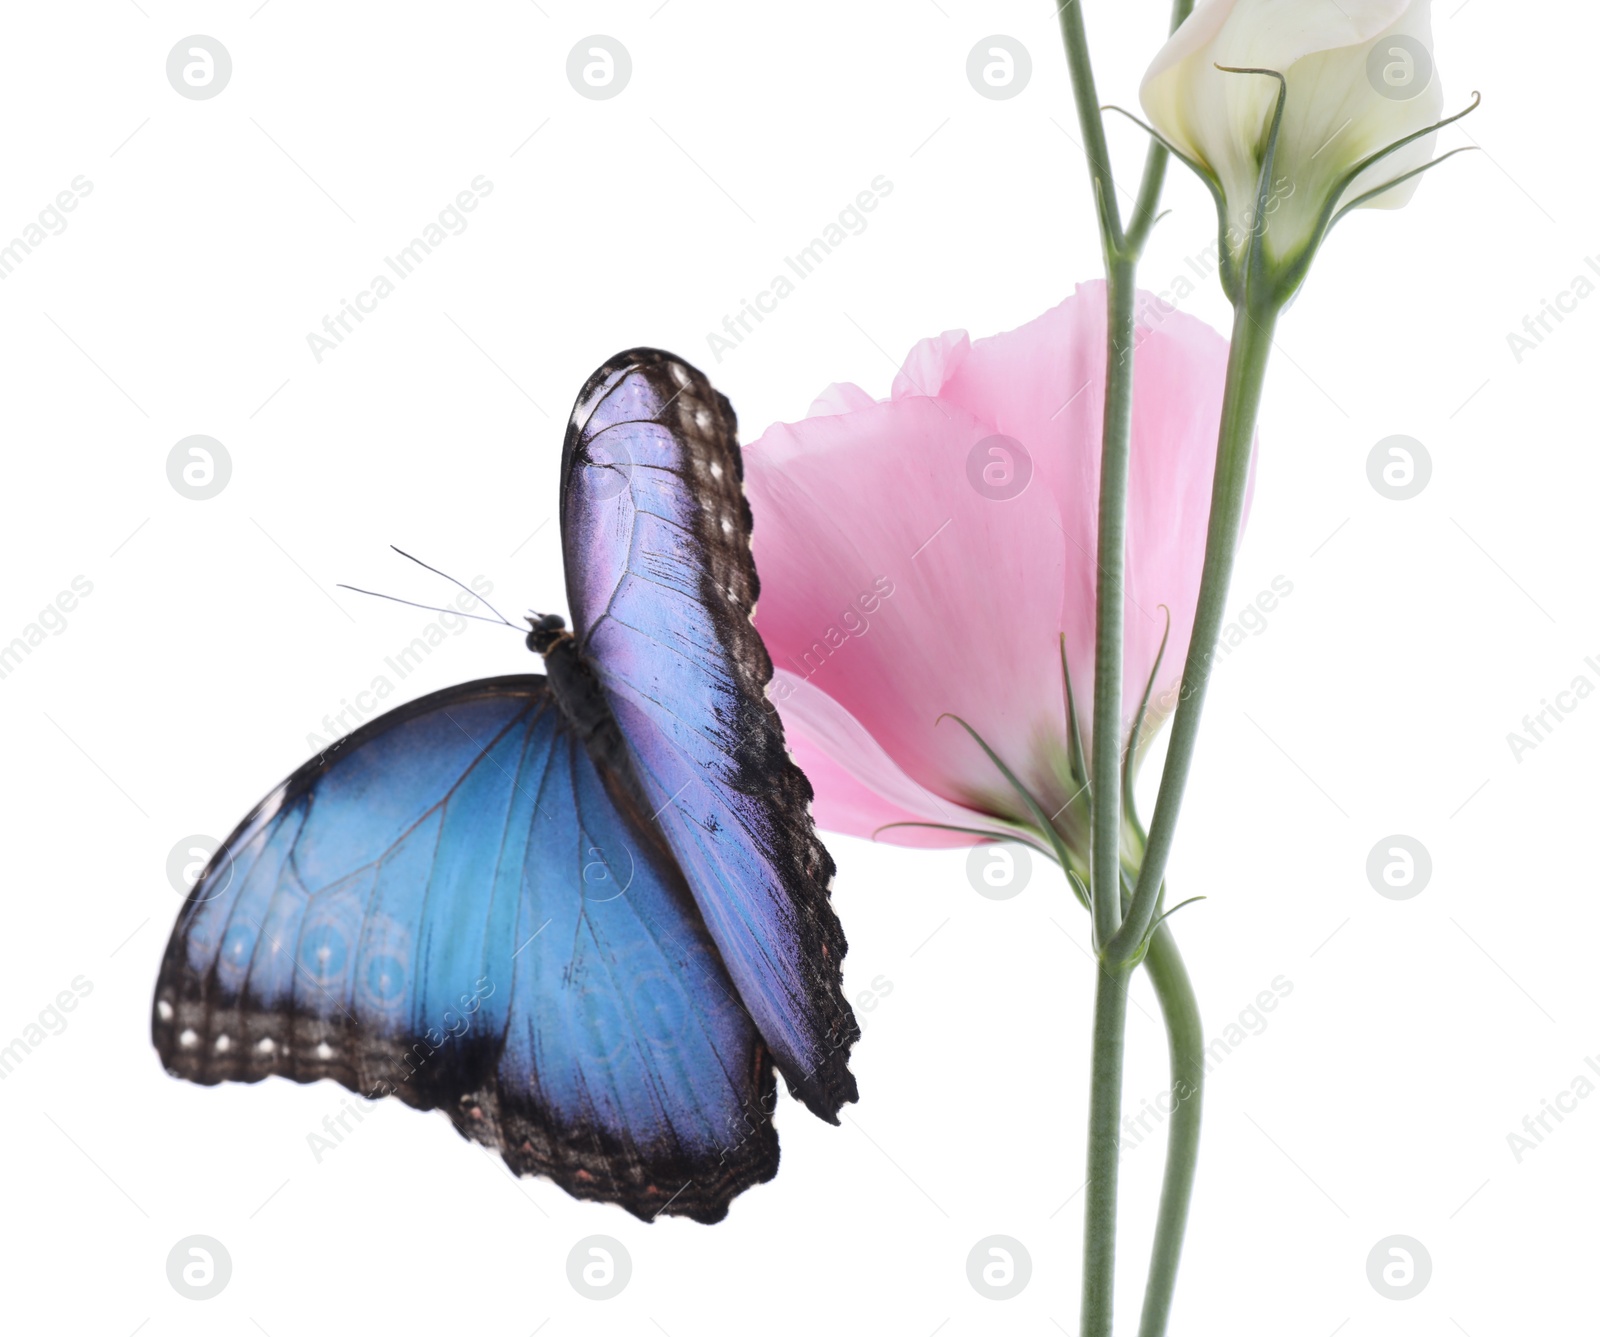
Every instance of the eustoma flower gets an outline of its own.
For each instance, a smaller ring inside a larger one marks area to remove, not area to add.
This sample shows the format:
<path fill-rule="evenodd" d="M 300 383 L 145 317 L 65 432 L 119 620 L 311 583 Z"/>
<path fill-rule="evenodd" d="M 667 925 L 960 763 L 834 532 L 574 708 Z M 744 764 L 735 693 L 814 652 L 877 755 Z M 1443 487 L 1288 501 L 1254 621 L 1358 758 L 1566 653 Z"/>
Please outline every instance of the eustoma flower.
<path fill-rule="evenodd" d="M 1421 172 L 1431 165 L 1443 98 L 1433 62 L 1428 0 L 1203 0 L 1160 51 L 1143 79 L 1139 99 L 1162 139 L 1205 179 L 1217 199 L 1221 223 L 1224 281 L 1236 301 L 1251 237 L 1259 234 L 1258 260 L 1275 278 L 1280 302 L 1294 290 L 1321 239 L 1339 216 L 1353 207 L 1397 208 L 1409 201 Z"/>
<path fill-rule="evenodd" d="M 984 832 L 1017 832 L 1069 853 L 1075 873 L 1086 873 L 1088 846 L 1082 757 L 1092 745 L 1096 516 L 1106 353 L 1104 284 L 1093 283 L 1019 330 L 973 342 L 959 330 L 917 344 L 884 402 L 849 384 L 830 387 L 801 422 L 774 426 L 746 449 L 746 487 L 754 513 L 753 548 L 763 584 L 756 621 L 778 670 L 771 688 L 797 759 L 816 788 L 815 817 L 827 829 L 916 845 L 971 844 Z M 1124 745 L 1135 708 L 1154 681 L 1140 734 L 1144 742 L 1175 701 L 1198 592 L 1227 345 L 1209 326 L 1146 298 L 1136 340 L 1127 579 Z M 1063 660 L 1070 677 L 1083 752 L 1070 744 Z"/>

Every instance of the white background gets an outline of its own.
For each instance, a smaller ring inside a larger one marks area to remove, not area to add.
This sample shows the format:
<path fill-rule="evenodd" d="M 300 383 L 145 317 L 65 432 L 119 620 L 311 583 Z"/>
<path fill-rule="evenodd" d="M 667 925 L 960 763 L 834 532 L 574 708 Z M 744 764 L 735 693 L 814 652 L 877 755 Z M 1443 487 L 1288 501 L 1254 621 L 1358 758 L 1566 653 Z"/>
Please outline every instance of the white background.
<path fill-rule="evenodd" d="M 1076 1332 L 1090 973 L 1083 917 L 1043 867 L 1012 901 L 976 896 L 961 852 L 915 853 L 834 838 L 851 994 L 891 981 L 855 1053 L 863 1100 L 833 1129 L 783 1102 L 783 1169 L 714 1229 L 571 1201 L 544 1180 L 516 1182 L 439 1118 L 384 1104 L 318 1164 L 306 1142 L 345 1092 L 278 1081 L 206 1090 L 166 1078 L 148 1041 L 149 993 L 178 902 L 164 864 L 181 837 L 225 832 L 431 616 L 334 590 L 340 580 L 428 600 L 447 589 L 387 552 L 393 542 L 462 577 L 487 576 L 509 611 L 563 607 L 554 495 L 562 424 L 583 377 L 617 348 L 656 343 L 700 362 L 735 404 L 748 440 L 841 378 L 881 394 L 913 341 L 952 326 L 990 334 L 1032 319 L 1100 265 L 1051 5 L 918 0 L 784 6 L 507 0 L 466 6 L 106 1 L 5 8 L 0 83 L 6 137 L 0 239 L 16 235 L 80 173 L 93 191 L 0 285 L 6 440 L 0 642 L 82 575 L 94 590 L 0 687 L 5 746 L 0 1041 L 20 1033 L 76 975 L 93 984 L 67 1025 L 0 1082 L 6 1326 L 63 1333 L 335 1333 L 363 1327 L 504 1334 L 805 1332 L 934 1334 Z M 1518 1164 L 1506 1138 L 1600 1054 L 1592 943 L 1600 918 L 1588 849 L 1600 700 L 1591 698 L 1519 763 L 1505 736 L 1600 654 L 1594 583 L 1596 300 L 1517 363 L 1505 335 L 1571 283 L 1598 242 L 1587 157 L 1596 18 L 1449 1 L 1434 16 L 1448 107 L 1483 89 L 1486 105 L 1445 143 L 1482 145 L 1429 177 L 1403 213 L 1365 213 L 1340 226 L 1285 322 L 1265 398 L 1258 486 L 1232 602 L 1287 577 L 1294 591 L 1218 672 L 1170 879 L 1205 900 L 1175 922 L 1214 1036 L 1279 975 L 1294 991 L 1215 1071 L 1174 1331 L 1298 1335 L 1590 1331 L 1600 1099 L 1588 1099 Z M 494 184 L 475 214 L 320 365 L 305 339 L 479 173 Z M 893 194 L 743 345 L 716 362 L 705 338 L 879 174 Z M 1088 16 L 1104 98 L 1132 105 L 1166 6 L 1095 2 Z M 1215 236 L 1210 200 L 1179 167 L 1141 278 L 1159 291 Z M 478 625 L 440 648 L 392 699 L 534 665 L 511 635 Z M 1132 1329 L 1162 1155 L 1156 1140 L 1126 1152 L 1121 1307 Z M 612 34 L 632 53 L 632 83 L 610 102 L 581 99 L 565 78 L 566 53 L 589 33 Z M 573 1242 L 599 1232 L 625 1242 L 632 1284 L 603 1305 L 577 1296 L 564 1272 Z M 225 1242 L 234 1276 L 214 1301 L 181 1298 L 164 1272 L 174 1241 L 201 1232 Z M 967 1251 L 990 1233 L 1024 1242 L 1034 1279 L 1014 1301 L 985 1300 L 966 1280 Z M 1414 900 L 1383 900 L 1365 878 L 1368 850 L 1393 832 L 1424 842 L 1434 876 Z M 1029 48 L 1033 79 L 1014 100 L 986 101 L 966 81 L 967 52 L 997 31 Z M 187 101 L 165 79 L 168 50 L 194 32 L 223 42 L 235 68 L 220 97 Z M 1425 443 L 1434 476 L 1414 501 L 1388 501 L 1367 482 L 1367 452 L 1393 432 Z M 1386 1300 L 1366 1280 L 1368 1250 L 1391 1233 L 1423 1241 L 1435 1272 L 1417 1299 Z M 196 432 L 224 442 L 234 473 L 219 497 L 196 503 L 168 485 L 167 452 Z M 1163 1040 L 1143 981 L 1130 1020 L 1129 1106 L 1165 1085 Z M 1225 327 L 1222 294 L 1206 281 L 1181 306 Z M 1137 130 L 1111 130 L 1125 183 L 1143 151 Z"/>

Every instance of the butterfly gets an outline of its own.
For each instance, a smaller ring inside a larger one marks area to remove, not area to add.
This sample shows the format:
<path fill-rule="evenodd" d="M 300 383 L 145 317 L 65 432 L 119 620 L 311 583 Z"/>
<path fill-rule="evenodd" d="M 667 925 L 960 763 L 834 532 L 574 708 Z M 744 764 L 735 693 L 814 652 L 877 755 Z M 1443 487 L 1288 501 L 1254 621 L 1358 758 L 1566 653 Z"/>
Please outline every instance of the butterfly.
<path fill-rule="evenodd" d="M 526 642 L 546 671 L 468 682 L 418 699 L 367 722 L 275 787 L 216 851 L 188 894 L 167 947 L 153 998 L 152 1041 L 169 1073 L 194 1082 L 331 1079 L 366 1097 L 444 1111 L 462 1135 L 498 1152 L 515 1173 L 547 1176 L 575 1197 L 616 1203 L 645 1220 L 666 1213 L 714 1223 L 740 1191 L 777 1173 L 776 1068 L 794 1096 L 829 1123 L 858 1092 L 847 1061 L 859 1029 L 840 982 L 846 942 L 828 895 L 834 866 L 810 819 L 811 787 L 786 751 L 780 719 L 765 695 L 772 663 L 750 619 L 758 592 L 734 411 L 700 371 L 664 351 L 637 348 L 610 359 L 585 383 L 568 426 L 560 465 L 560 520 L 572 629 L 558 615 L 530 616 Z"/>

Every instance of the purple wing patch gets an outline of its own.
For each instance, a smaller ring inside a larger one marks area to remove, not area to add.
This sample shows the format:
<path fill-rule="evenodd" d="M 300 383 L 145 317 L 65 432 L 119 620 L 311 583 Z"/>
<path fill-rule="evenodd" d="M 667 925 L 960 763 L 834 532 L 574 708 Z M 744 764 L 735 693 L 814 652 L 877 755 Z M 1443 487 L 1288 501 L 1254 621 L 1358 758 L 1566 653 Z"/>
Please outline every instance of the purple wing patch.
<path fill-rule="evenodd" d="M 751 621 L 759 586 L 750 551 L 751 512 L 745 499 L 734 412 L 700 372 L 669 354 L 641 348 L 614 356 L 591 377 L 575 405 L 562 460 L 561 518 L 573 631 L 614 712 L 644 796 L 676 858 L 738 992 L 792 1091 L 822 1118 L 835 1123 L 841 1105 L 858 1097 L 847 1054 L 860 1030 L 840 986 L 845 939 L 827 892 L 835 868 L 810 818 L 811 787 L 786 750 L 779 716 L 765 695 L 772 663 Z"/>

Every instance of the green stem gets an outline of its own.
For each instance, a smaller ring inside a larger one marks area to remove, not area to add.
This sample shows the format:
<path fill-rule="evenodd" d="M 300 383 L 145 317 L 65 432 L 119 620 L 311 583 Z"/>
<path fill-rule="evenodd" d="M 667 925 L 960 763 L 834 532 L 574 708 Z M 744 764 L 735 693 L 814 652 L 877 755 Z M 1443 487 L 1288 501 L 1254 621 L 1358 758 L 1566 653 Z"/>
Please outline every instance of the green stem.
<path fill-rule="evenodd" d="M 1092 834 L 1090 883 L 1097 948 L 1113 940 L 1121 918 L 1121 748 L 1124 606 L 1128 465 L 1133 395 L 1135 262 L 1123 259 L 1108 260 L 1108 299 L 1106 376 L 1098 518 L 1095 665 L 1091 751 Z"/>
<path fill-rule="evenodd" d="M 1122 917 L 1121 844 L 1122 827 L 1121 724 L 1128 452 L 1131 433 L 1137 262 L 1156 217 L 1168 154 L 1160 143 L 1150 143 L 1129 229 L 1124 234 L 1079 0 L 1063 0 L 1058 9 L 1075 102 L 1099 222 L 1107 280 L 1107 354 L 1097 534 L 1096 637 L 1092 730 L 1090 896 L 1097 953 L 1117 936 Z M 1118 1148 L 1127 985 L 1132 957 L 1112 968 L 1102 967 L 1096 990 L 1086 1202 L 1082 1318 L 1082 1337 L 1110 1337 L 1114 1294 Z M 1175 1191 L 1183 1205 L 1171 1245 L 1174 1274 L 1193 1169 L 1192 1147 L 1183 1184 Z M 1174 0 L 1170 26 L 1175 30 L 1191 10 L 1193 0 Z M 1162 976 L 1170 983 L 1187 982 L 1173 947 L 1176 970 Z"/>
<path fill-rule="evenodd" d="M 1058 10 L 1080 130 L 1084 139 L 1084 151 L 1091 179 L 1108 267 L 1121 250 L 1123 241 L 1119 212 L 1115 197 L 1110 160 L 1085 33 L 1080 0 L 1065 0 Z"/>
<path fill-rule="evenodd" d="M 1255 301 L 1247 291 L 1236 308 L 1227 372 L 1205 552 L 1198 602 L 1166 759 L 1133 901 L 1117 935 L 1102 952 L 1110 962 L 1135 959 L 1154 916 L 1195 747 L 1214 651 L 1225 617 L 1225 605 L 1237 548 L 1261 394 L 1278 312 L 1269 301 Z"/>
<path fill-rule="evenodd" d="M 1153 936 L 1144 962 L 1167 1027 L 1173 1108 L 1167 1127 L 1167 1148 L 1163 1184 L 1138 1337 L 1163 1337 L 1170 1314 L 1198 1158 L 1205 1065 L 1204 1042 L 1198 1006 L 1189 977 L 1168 926 L 1161 925 Z"/>
<path fill-rule="evenodd" d="M 1141 254 L 1149 232 L 1160 215 L 1158 209 L 1169 153 L 1162 143 L 1154 139 L 1149 142 L 1139 193 L 1131 213 L 1126 233 L 1126 243 L 1134 254 Z M 1192 11 L 1194 0 L 1173 0 L 1168 31 L 1174 33 Z"/>
<path fill-rule="evenodd" d="M 1090 888 L 1096 945 L 1111 941 L 1120 924 L 1120 734 L 1128 441 L 1131 426 L 1136 255 L 1127 253 L 1079 0 L 1066 0 L 1059 12 L 1074 98 L 1100 226 L 1107 281 L 1106 381 L 1101 448 L 1097 546 L 1095 670 L 1093 691 L 1091 791 L 1095 796 L 1091 819 Z"/>
<path fill-rule="evenodd" d="M 1115 1245 L 1120 1127 L 1127 992 L 1132 967 L 1101 964 L 1097 976 L 1093 1029 L 1092 1079 L 1088 1139 L 1083 1282 L 1080 1331 L 1083 1337 L 1107 1337 L 1111 1336 L 1115 1279 Z"/>

